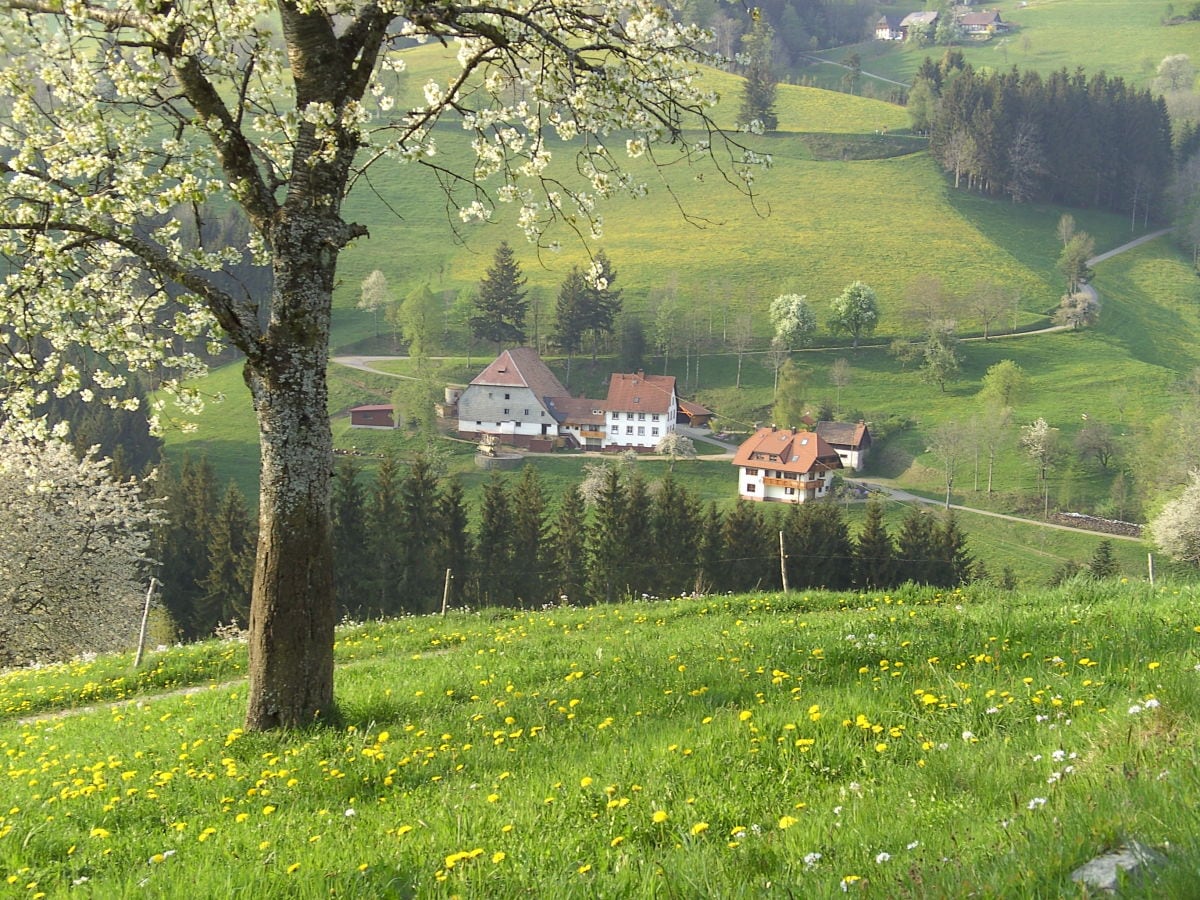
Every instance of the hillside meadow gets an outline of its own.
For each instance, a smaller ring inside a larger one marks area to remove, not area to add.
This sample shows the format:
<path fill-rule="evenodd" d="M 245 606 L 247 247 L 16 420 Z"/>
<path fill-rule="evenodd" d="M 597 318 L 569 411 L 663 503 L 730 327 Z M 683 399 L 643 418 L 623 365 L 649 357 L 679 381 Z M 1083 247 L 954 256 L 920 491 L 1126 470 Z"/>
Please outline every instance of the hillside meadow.
<path fill-rule="evenodd" d="M 1200 46 L 1200 22 L 1190 21 L 1168 26 L 1161 23 L 1172 4 L 1177 15 L 1185 15 L 1191 3 L 1153 0 L 996 0 L 985 7 L 1000 12 L 1002 20 L 1016 26 L 1011 32 L 988 41 L 965 41 L 956 47 L 974 67 L 1034 69 L 1044 74 L 1064 68 L 1073 73 L 1080 66 L 1089 74 L 1102 71 L 1122 78 L 1138 88 L 1149 88 L 1161 59 L 1172 54 L 1190 54 L 1195 62 Z M 813 55 L 841 63 L 850 53 L 859 52 L 865 72 L 909 83 L 927 55 L 937 60 L 947 49 L 938 45 L 922 48 L 906 44 L 869 40 L 853 46 L 823 51 Z M 846 70 L 829 65 L 815 65 L 802 70 L 817 86 L 839 88 Z M 864 77 L 862 92 L 887 97 L 894 85 Z M 917 3 L 898 8 L 900 14 L 920 7 Z"/>
<path fill-rule="evenodd" d="M 576 609 L 492 610 L 342 627 L 337 640 L 339 714 L 311 729 L 288 734 L 245 734 L 237 727 L 245 701 L 243 645 L 210 643 L 156 651 L 146 669 L 176 671 L 175 678 L 144 679 L 120 656 L 0 675 L 0 880 L 7 896 L 507 897 L 980 896 L 1081 896 L 1069 873 L 1094 856 L 1135 839 L 1165 855 L 1151 879 L 1122 889 L 1125 897 L 1185 896 L 1200 876 L 1198 746 L 1200 612 L 1195 589 L 1114 582 L 1029 593 L 901 591 L 886 595 L 787 594 L 692 598 Z M 17 718 L 111 698 L 122 702 L 32 719 Z M 190 683 L 198 693 L 154 693 Z"/>

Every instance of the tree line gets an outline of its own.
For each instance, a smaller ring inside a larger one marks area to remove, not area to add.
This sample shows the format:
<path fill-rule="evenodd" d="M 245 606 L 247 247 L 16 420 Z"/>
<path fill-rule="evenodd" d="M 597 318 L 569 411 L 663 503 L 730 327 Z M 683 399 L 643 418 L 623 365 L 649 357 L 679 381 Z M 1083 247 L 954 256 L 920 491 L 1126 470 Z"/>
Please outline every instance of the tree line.
<path fill-rule="evenodd" d="M 1009 196 L 1015 202 L 1043 202 L 1128 212 L 1134 220 L 1159 218 L 1173 160 L 1171 120 L 1163 97 L 1130 87 L 1121 77 L 1060 70 L 1044 77 L 1034 71 L 978 71 L 965 61 L 960 51 L 951 51 L 938 64 L 927 58 L 917 73 L 908 102 L 914 130 L 929 132 L 931 154 L 954 178 L 955 185 L 988 194 Z"/>
<path fill-rule="evenodd" d="M 334 529 L 336 583 L 341 614 L 355 618 L 427 613 L 439 609 L 446 589 L 449 605 L 540 607 L 547 604 L 606 602 L 641 596 L 662 597 L 698 592 L 777 590 L 782 587 L 779 535 L 782 531 L 788 585 L 793 588 L 881 589 L 909 581 L 949 587 L 970 580 L 975 567 L 955 518 L 914 508 L 894 536 L 884 523 L 882 503 L 872 503 L 858 538 L 852 538 L 840 506 L 821 502 L 770 508 L 743 500 L 726 509 L 702 502 L 671 473 L 652 483 L 621 461 L 591 467 L 581 484 L 567 488 L 554 503 L 532 465 L 513 478 L 494 473 L 483 487 L 475 526 L 471 527 L 461 484 L 454 478 L 438 478 L 430 462 L 419 456 L 404 470 L 395 459 L 384 459 L 373 480 L 352 460 L 342 465 L 335 476 Z"/>

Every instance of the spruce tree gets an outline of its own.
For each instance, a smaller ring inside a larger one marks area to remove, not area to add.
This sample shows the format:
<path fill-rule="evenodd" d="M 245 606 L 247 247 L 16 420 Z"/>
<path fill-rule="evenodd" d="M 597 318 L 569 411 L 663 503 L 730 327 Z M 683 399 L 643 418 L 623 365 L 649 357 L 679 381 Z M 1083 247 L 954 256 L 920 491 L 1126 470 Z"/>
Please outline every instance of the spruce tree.
<path fill-rule="evenodd" d="M 207 459 L 196 460 L 186 455 L 177 473 L 171 465 L 164 465 L 159 473 L 156 491 L 166 518 L 166 524 L 157 530 L 153 555 L 158 561 L 163 603 L 182 639 L 191 640 L 208 634 L 199 609 L 204 593 L 203 583 L 208 576 L 210 565 L 208 554 L 218 502 L 215 474 Z"/>
<path fill-rule="evenodd" d="M 896 547 L 884 521 L 884 505 L 877 498 L 867 503 L 865 519 L 856 540 L 854 548 L 854 581 L 860 588 L 875 590 L 893 586 L 896 582 Z"/>
<path fill-rule="evenodd" d="M 761 587 L 766 583 L 774 586 L 777 582 L 779 567 L 767 558 L 772 556 L 764 521 L 758 504 L 739 498 L 734 507 L 726 514 L 722 533 L 726 578 L 725 589 L 737 593 L 746 592 Z"/>
<path fill-rule="evenodd" d="M 555 317 L 552 340 L 557 347 L 567 354 L 566 385 L 570 385 L 571 364 L 574 354 L 580 350 L 585 332 L 588 326 L 588 288 L 585 277 L 578 267 L 573 267 L 560 287 L 555 308 Z"/>
<path fill-rule="evenodd" d="M 594 257 L 591 283 L 587 285 L 585 309 L 585 328 L 591 337 L 592 359 L 594 363 L 602 337 L 611 337 L 614 331 L 616 320 L 622 308 L 622 291 L 613 287 L 617 277 L 617 272 L 603 250 L 599 250 Z"/>
<path fill-rule="evenodd" d="M 485 605 L 510 605 L 514 597 L 512 516 L 510 501 L 505 481 L 494 471 L 484 486 L 481 504 L 481 519 L 476 542 L 477 550 L 477 592 L 480 602 Z"/>
<path fill-rule="evenodd" d="M 439 605 L 443 580 L 438 570 L 437 549 L 437 512 L 438 482 L 429 460 L 421 455 L 417 455 L 399 486 L 399 509 L 400 517 L 397 528 L 402 536 L 400 546 L 399 595 L 401 607 L 405 612 L 420 613 L 432 611 Z"/>
<path fill-rule="evenodd" d="M 931 584 L 935 572 L 938 550 L 936 543 L 937 539 L 935 522 L 931 514 L 915 506 L 903 520 L 897 540 L 897 579 L 898 583 L 909 582 L 920 584 Z"/>
<path fill-rule="evenodd" d="M 514 584 L 517 599 L 522 607 L 539 607 L 547 598 L 545 579 L 548 572 L 546 537 L 546 499 L 537 467 L 525 465 L 512 492 L 512 525 Z"/>
<path fill-rule="evenodd" d="M 340 616 L 362 617 L 371 589 L 371 576 L 374 566 L 371 551 L 371 541 L 368 525 L 368 509 L 367 496 L 360 480 L 361 468 L 354 460 L 343 460 L 335 470 L 332 499 L 333 511 L 334 577 Z"/>
<path fill-rule="evenodd" d="M 1120 568 L 1114 555 L 1111 541 L 1106 539 L 1101 541 L 1096 548 L 1087 566 L 1088 572 L 1093 578 L 1102 579 L 1114 577 L 1120 574 Z"/>
<path fill-rule="evenodd" d="M 442 578 L 444 591 L 446 569 L 451 571 L 449 603 L 460 604 L 464 601 L 473 575 L 471 539 L 468 530 L 468 519 L 462 482 L 452 478 L 443 482 L 437 505 L 437 546 L 436 550 L 437 570 Z"/>
<path fill-rule="evenodd" d="M 966 538 L 959 526 L 956 514 L 948 508 L 935 527 L 934 537 L 935 559 L 930 578 L 930 583 L 941 587 L 955 587 L 969 582 L 972 574 L 973 558 L 968 552 L 966 546 Z"/>
<path fill-rule="evenodd" d="M 475 314 L 470 317 L 471 333 L 476 338 L 496 343 L 497 352 L 504 343 L 522 344 L 526 338 L 525 323 L 528 306 L 524 285 L 526 281 L 509 245 L 502 241 L 496 250 L 493 263 L 478 287 L 474 300 Z"/>
<path fill-rule="evenodd" d="M 755 9 L 753 28 L 741 39 L 747 59 L 740 112 L 740 124 L 748 128 L 752 122 L 758 122 L 764 132 L 777 129 L 778 117 L 774 109 L 776 97 L 777 81 L 772 64 L 774 29 Z"/>
<path fill-rule="evenodd" d="M 231 481 L 213 520 L 208 549 L 209 570 L 201 584 L 203 595 L 198 605 L 200 633 L 210 633 L 217 624 L 239 622 L 243 627 L 248 625 L 251 590 L 253 583 L 257 537 L 256 530 L 245 496 Z"/>
<path fill-rule="evenodd" d="M 667 471 L 652 501 L 651 520 L 653 575 L 652 590 L 660 596 L 678 596 L 693 587 L 700 561 L 700 548 L 703 535 L 700 508 L 694 496 Z"/>
<path fill-rule="evenodd" d="M 851 584 L 853 547 L 839 505 L 827 502 L 807 502 L 790 507 L 783 523 L 784 539 L 788 554 L 789 586 L 793 588 L 825 588 L 833 590 L 845 589 Z"/>
<path fill-rule="evenodd" d="M 370 560 L 369 593 L 363 598 L 362 613 L 364 617 L 389 616 L 398 614 L 402 609 L 398 590 L 401 573 L 401 545 L 403 538 L 399 493 L 400 472 L 395 456 L 387 453 L 381 462 L 377 471 L 373 494 L 368 505 Z"/>
<path fill-rule="evenodd" d="M 724 515 L 714 501 L 710 501 L 705 510 L 701 525 L 700 556 L 699 570 L 696 582 L 696 590 L 706 593 L 721 593 L 728 590 L 728 570 L 726 565 L 724 541 Z"/>
<path fill-rule="evenodd" d="M 652 526 L 652 503 L 645 480 L 639 472 L 634 472 L 627 485 L 624 513 L 623 538 L 625 543 L 626 575 L 626 587 L 635 595 L 653 593 L 653 574 L 654 570 L 652 550 L 653 535 Z"/>
<path fill-rule="evenodd" d="M 582 496 L 577 487 L 569 486 L 563 493 L 559 504 L 549 542 L 550 571 L 554 573 L 556 600 L 579 603 L 584 599 L 584 589 L 586 582 L 586 508 Z"/>
<path fill-rule="evenodd" d="M 626 492 L 617 466 L 607 466 L 602 474 L 603 479 L 594 505 L 593 522 L 588 534 L 587 548 L 588 564 L 588 591 L 593 598 L 605 602 L 612 602 L 627 588 L 627 544 L 625 531 L 627 524 L 626 509 Z"/>

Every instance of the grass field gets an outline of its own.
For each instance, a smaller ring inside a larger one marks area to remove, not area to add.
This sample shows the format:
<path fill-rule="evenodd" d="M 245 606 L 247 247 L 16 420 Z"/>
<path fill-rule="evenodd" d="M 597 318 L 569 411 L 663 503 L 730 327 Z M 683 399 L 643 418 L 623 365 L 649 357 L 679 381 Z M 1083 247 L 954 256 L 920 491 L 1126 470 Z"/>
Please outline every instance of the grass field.
<path fill-rule="evenodd" d="M 341 722 L 290 734 L 244 735 L 238 727 L 245 701 L 243 645 L 210 643 L 152 653 L 145 679 L 120 656 L 0 676 L 0 883 L 9 897 L 221 896 L 308 897 L 718 897 L 1078 896 L 1070 872 L 1096 855 L 1136 839 L 1164 856 L 1147 881 L 1123 887 L 1122 897 L 1187 896 L 1200 876 L 1197 653 L 1200 611 L 1195 590 L 1110 582 L 1037 593 L 909 592 L 875 596 L 812 594 L 718 597 L 533 612 L 493 610 L 343 628 L 336 643 Z M 106 699 L 127 700 L 114 707 L 23 723 L 15 717 Z M 154 697 L 153 691 L 191 683 L 208 688 L 187 696 Z"/>

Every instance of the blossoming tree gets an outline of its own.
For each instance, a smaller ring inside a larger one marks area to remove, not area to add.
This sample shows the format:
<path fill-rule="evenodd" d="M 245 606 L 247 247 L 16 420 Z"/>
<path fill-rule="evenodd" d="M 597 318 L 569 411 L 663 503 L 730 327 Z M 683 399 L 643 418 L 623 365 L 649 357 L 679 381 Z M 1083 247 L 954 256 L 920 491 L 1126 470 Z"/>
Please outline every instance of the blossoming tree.
<path fill-rule="evenodd" d="M 342 216 L 343 202 L 367 165 L 422 165 L 437 177 L 464 223 L 486 218 L 507 202 L 530 237 L 549 245 L 549 229 L 560 223 L 588 238 L 600 230 L 597 201 L 619 190 L 640 195 L 647 187 L 627 173 L 626 157 L 646 155 L 658 165 L 702 155 L 746 191 L 755 160 L 715 129 L 709 114 L 716 100 L 695 78 L 706 35 L 677 21 L 655 0 L 500 0 L 490 3 L 423 0 L 251 0 L 214 4 L 181 0 L 0 0 L 0 251 L 10 260 L 0 301 L 5 397 L 10 412 L 35 416 L 47 389 L 130 404 L 124 385 L 131 372 L 152 371 L 177 388 L 203 364 L 178 338 L 223 338 L 241 351 L 260 435 L 260 533 L 250 624 L 250 683 L 246 726 L 258 730 L 306 723 L 333 710 L 333 597 L 330 532 L 331 435 L 326 412 L 326 372 L 332 296 L 339 253 L 367 230 Z M 403 104 L 394 93 L 406 38 L 458 49 L 445 78 L 424 84 L 423 102 Z M 203 245 L 187 239 L 181 220 L 230 205 L 241 209 L 252 234 L 249 248 Z M 266 297 L 237 292 L 220 271 L 245 253 L 270 266 L 274 285 Z M 436 125 L 453 117 L 468 131 L 475 157 L 462 172 L 438 156 Z M 552 137 L 571 141 L 580 182 L 560 183 L 547 170 Z"/>

